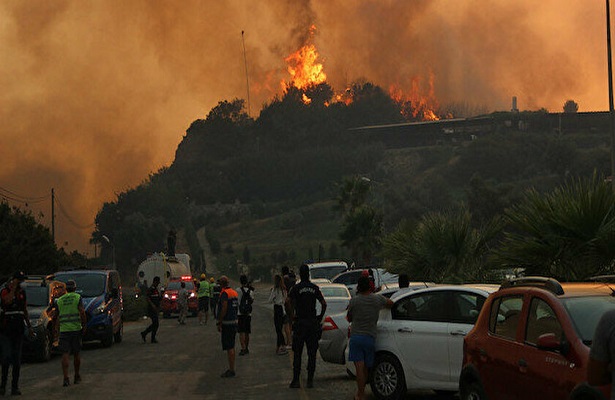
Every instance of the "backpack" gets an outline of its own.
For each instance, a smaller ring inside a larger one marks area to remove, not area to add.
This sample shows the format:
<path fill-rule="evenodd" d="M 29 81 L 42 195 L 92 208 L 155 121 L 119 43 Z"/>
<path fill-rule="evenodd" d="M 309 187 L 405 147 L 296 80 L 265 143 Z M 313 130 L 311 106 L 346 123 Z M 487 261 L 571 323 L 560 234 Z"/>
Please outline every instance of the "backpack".
<path fill-rule="evenodd" d="M 240 313 L 244 315 L 251 314 L 252 310 L 252 306 L 253 300 L 250 295 L 250 289 L 244 292 L 244 288 L 241 288 L 242 293 L 242 297 L 238 308 Z"/>

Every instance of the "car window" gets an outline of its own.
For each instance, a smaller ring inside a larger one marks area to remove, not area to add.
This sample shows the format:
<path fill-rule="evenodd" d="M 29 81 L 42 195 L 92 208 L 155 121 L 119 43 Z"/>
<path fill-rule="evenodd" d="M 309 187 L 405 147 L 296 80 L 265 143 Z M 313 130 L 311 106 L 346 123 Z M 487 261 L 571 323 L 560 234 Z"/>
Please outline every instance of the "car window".
<path fill-rule="evenodd" d="M 452 292 L 453 300 L 452 304 L 454 305 L 453 310 L 453 314 L 450 319 L 454 322 L 473 324 L 475 323 L 486 299 L 483 295 L 470 292 Z"/>
<path fill-rule="evenodd" d="M 106 281 L 106 274 L 102 273 L 90 273 L 86 274 L 80 273 L 64 273 L 56 275 L 56 279 L 65 283 L 70 280 L 74 280 L 76 283 L 76 292 L 80 294 L 84 297 L 97 297 L 104 293 Z"/>
<path fill-rule="evenodd" d="M 561 338 L 563 330 L 553 309 L 542 299 L 535 297 L 531 300 L 526 330 L 526 336 L 525 340 L 527 343 L 536 344 L 540 336 L 547 333 L 554 333 L 557 338 Z"/>
<path fill-rule="evenodd" d="M 562 299 L 563 305 L 568 313 L 577 333 L 583 342 L 587 345 L 591 345 L 594 332 L 599 320 L 604 313 L 609 310 L 615 309 L 615 297 L 602 295 L 604 296 L 594 296 L 574 297 Z"/>
<path fill-rule="evenodd" d="M 180 290 L 181 288 L 181 282 L 177 281 L 170 281 L 167 286 L 167 290 Z M 192 281 L 185 281 L 185 288 L 188 290 L 192 290 L 194 289 L 194 285 Z"/>
<path fill-rule="evenodd" d="M 338 276 L 333 282 L 347 285 L 350 284 L 356 284 L 360 275 L 360 271 L 355 271 L 357 272 L 345 273 L 343 274 Z"/>
<path fill-rule="evenodd" d="M 320 289 L 323 295 L 323 297 L 340 297 L 349 298 L 349 294 L 347 289 L 344 287 L 330 287 L 322 286 L 324 287 L 320 287 Z"/>
<path fill-rule="evenodd" d="M 444 291 L 435 291 L 433 292 L 423 293 L 413 296 L 407 296 L 397 301 L 392 311 L 392 319 L 415 320 L 423 321 L 444 322 L 448 319 L 447 310 L 448 292 Z"/>
<path fill-rule="evenodd" d="M 32 306 L 45 306 L 49 305 L 49 288 L 45 286 L 44 287 L 38 286 L 26 286 L 25 291 L 26 293 L 27 305 Z"/>
<path fill-rule="evenodd" d="M 324 267 L 310 268 L 310 278 L 313 279 L 323 278 L 330 279 L 340 273 L 345 271 L 347 267 L 341 266 L 331 266 L 329 267 Z"/>
<path fill-rule="evenodd" d="M 503 296 L 497 299 L 492 303 L 489 322 L 490 332 L 503 337 L 509 338 L 514 340 L 516 336 L 517 327 L 519 323 L 519 316 L 520 316 L 523 303 L 523 297 L 518 295 L 514 296 Z"/>

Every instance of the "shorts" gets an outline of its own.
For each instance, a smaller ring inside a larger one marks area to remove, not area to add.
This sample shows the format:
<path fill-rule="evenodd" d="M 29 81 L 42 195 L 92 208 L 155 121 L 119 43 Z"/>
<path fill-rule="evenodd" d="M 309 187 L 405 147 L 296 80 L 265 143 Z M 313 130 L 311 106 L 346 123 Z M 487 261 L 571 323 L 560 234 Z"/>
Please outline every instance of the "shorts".
<path fill-rule="evenodd" d="M 79 353 L 82 347 L 82 336 L 81 331 L 76 331 L 74 332 L 60 332 L 59 339 L 58 350 L 62 353 L 68 353 L 72 354 Z"/>
<path fill-rule="evenodd" d="M 238 324 L 237 329 L 238 333 L 245 333 L 250 334 L 251 332 L 251 316 L 249 315 L 238 315 Z"/>
<path fill-rule="evenodd" d="M 351 335 L 349 342 L 349 354 L 348 359 L 349 361 L 358 362 L 363 361 L 368 368 L 372 367 L 374 363 L 375 351 L 375 338 L 369 335 L 364 335 L 360 334 L 358 335 Z"/>
<path fill-rule="evenodd" d="M 233 324 L 226 325 L 222 324 L 221 327 L 221 341 L 223 350 L 229 350 L 235 348 L 235 341 L 237 330 L 237 325 Z"/>
<path fill-rule="evenodd" d="M 205 296 L 206 297 L 202 297 L 198 298 L 198 310 L 201 311 L 207 312 L 209 309 L 209 297 Z"/>

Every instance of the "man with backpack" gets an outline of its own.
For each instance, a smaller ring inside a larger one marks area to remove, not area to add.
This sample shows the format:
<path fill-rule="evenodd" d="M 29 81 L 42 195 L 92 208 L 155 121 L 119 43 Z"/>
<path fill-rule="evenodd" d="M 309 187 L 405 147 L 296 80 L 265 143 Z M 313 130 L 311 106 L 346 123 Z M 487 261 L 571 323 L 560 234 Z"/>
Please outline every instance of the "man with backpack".
<path fill-rule="evenodd" d="M 240 277 L 241 288 L 240 286 L 237 290 L 239 307 L 238 305 L 238 328 L 237 330 L 239 334 L 241 349 L 239 353 L 239 356 L 249 355 L 249 336 L 251 332 L 251 320 L 252 304 L 254 300 L 253 294 L 254 290 L 249 284 L 247 276 L 243 273 Z"/>

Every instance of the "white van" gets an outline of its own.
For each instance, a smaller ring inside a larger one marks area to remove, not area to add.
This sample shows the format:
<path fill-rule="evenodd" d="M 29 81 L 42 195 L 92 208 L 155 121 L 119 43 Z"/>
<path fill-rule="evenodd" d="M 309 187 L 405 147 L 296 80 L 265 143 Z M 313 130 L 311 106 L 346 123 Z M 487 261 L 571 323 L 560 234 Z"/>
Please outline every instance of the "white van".
<path fill-rule="evenodd" d="M 310 280 L 323 278 L 331 280 L 335 276 L 342 272 L 348 270 L 348 266 L 346 262 L 342 261 L 328 261 L 324 262 L 307 263 L 310 273 Z"/>

